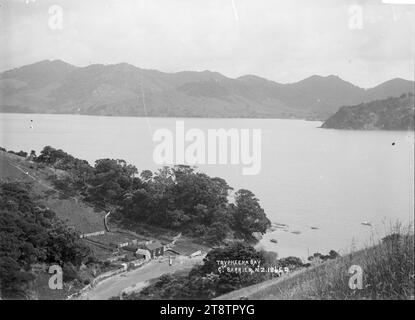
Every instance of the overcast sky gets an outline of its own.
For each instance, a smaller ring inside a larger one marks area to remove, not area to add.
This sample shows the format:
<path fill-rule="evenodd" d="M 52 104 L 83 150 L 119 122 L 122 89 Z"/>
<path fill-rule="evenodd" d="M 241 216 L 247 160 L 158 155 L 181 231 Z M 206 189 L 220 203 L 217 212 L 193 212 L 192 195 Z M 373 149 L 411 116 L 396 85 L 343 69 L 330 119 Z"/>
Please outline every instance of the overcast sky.
<path fill-rule="evenodd" d="M 83 66 L 93 63 L 107 64 L 125 62 L 141 67 L 168 72 L 188 70 L 213 70 L 232 78 L 247 74 L 253 74 L 284 83 L 297 81 L 314 74 L 325 75 L 333 74 L 362 87 L 370 87 L 395 77 L 414 79 L 415 33 L 415 6 L 382 4 L 378 1 L 316 0 L 289 0 L 284 1 L 268 0 L 75 0 L 2 0 L 0 4 L 0 71 L 47 59 L 61 59 L 74 65 Z M 62 10 L 62 29 L 59 23 L 58 11 L 51 5 L 59 5 Z"/>

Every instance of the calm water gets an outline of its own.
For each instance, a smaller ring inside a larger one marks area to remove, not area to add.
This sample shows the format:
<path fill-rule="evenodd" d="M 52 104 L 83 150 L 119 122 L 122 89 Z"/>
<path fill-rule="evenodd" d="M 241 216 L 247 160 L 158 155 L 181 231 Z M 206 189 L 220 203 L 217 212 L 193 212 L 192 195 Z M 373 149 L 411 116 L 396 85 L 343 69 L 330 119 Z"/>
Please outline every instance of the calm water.
<path fill-rule="evenodd" d="M 325 253 L 332 248 L 346 253 L 353 246 L 358 247 L 369 243 L 372 235 L 376 237 L 383 235 L 389 223 L 398 220 L 405 223 L 413 222 L 414 194 L 414 133 L 377 131 L 371 132 L 318 129 L 321 123 L 295 120 L 184 119 L 185 129 L 198 128 L 204 130 L 217 128 L 262 129 L 262 168 L 260 174 L 253 176 L 243 176 L 240 165 L 205 165 L 198 168 L 210 175 L 222 177 L 235 189 L 248 188 L 256 194 L 270 219 L 274 222 L 288 224 L 288 231 L 279 230 L 265 235 L 260 245 L 278 252 L 280 256 L 295 255 L 304 257 L 317 251 Z M 169 128 L 174 132 L 177 118 L 144 118 L 48 115 L 0 114 L 0 146 L 16 151 L 33 149 L 38 152 L 46 145 L 61 148 L 75 156 L 87 160 L 91 163 L 100 158 L 113 158 L 124 159 L 133 164 L 140 170 L 157 168 L 152 156 L 156 144 L 152 140 L 153 132 L 160 128 Z M 360 225 L 362 221 L 371 221 L 372 227 Z M 278 244 L 270 243 L 271 238 L 278 239 Z M 300 231 L 296 235 L 290 231 Z"/>

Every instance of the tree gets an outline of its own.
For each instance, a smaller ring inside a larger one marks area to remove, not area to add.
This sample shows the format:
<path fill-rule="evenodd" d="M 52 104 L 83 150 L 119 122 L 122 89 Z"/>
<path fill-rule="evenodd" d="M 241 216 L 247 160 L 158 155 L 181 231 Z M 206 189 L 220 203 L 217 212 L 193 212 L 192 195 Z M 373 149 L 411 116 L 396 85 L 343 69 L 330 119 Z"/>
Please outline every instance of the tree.
<path fill-rule="evenodd" d="M 90 186 L 88 190 L 88 200 L 95 203 L 104 204 L 107 202 L 111 204 L 120 204 L 123 199 L 126 192 L 131 192 L 133 189 L 133 185 L 136 177 L 135 176 L 138 172 L 135 166 L 127 165 L 124 160 L 106 159 L 101 159 L 96 161 L 94 169 L 94 175 L 88 182 Z"/>
<path fill-rule="evenodd" d="M 334 259 L 340 256 L 341 255 L 334 250 L 330 250 L 329 253 L 329 255 L 330 259 Z"/>
<path fill-rule="evenodd" d="M 24 294 L 28 284 L 35 277 L 29 272 L 31 264 L 36 263 L 60 264 L 71 263 L 75 266 L 79 266 L 90 254 L 90 250 L 81 241 L 78 234 L 67 227 L 64 223 L 57 219 L 55 214 L 48 209 L 44 209 L 37 204 L 30 192 L 30 184 L 14 183 L 0 183 L 0 283 L 1 292 L 4 297 L 12 297 Z"/>
<path fill-rule="evenodd" d="M 291 256 L 280 259 L 279 259 L 277 263 L 279 267 L 285 268 L 286 267 L 290 269 L 288 270 L 294 270 L 303 266 L 304 265 L 301 259 L 297 257 Z"/>
<path fill-rule="evenodd" d="M 146 182 L 150 181 L 153 177 L 153 175 L 152 171 L 148 170 L 145 170 L 141 172 L 140 176 L 143 181 Z"/>
<path fill-rule="evenodd" d="M 36 157 L 36 152 L 35 150 L 31 150 L 29 155 L 29 159 L 35 161 L 36 161 L 37 155 Z"/>
<path fill-rule="evenodd" d="M 229 234 L 231 230 L 230 230 L 229 226 L 220 222 L 214 222 L 211 227 L 208 227 L 205 238 L 208 242 L 214 245 L 218 245 L 222 243 L 222 242 Z"/>
<path fill-rule="evenodd" d="M 260 205 L 258 200 L 252 192 L 248 190 L 242 189 L 236 192 L 235 197 L 235 207 L 233 212 L 235 227 L 236 231 L 242 234 L 242 236 L 248 239 L 253 239 L 252 232 L 258 232 L 265 233 L 267 229 L 272 223 L 267 218 L 264 211 Z"/>

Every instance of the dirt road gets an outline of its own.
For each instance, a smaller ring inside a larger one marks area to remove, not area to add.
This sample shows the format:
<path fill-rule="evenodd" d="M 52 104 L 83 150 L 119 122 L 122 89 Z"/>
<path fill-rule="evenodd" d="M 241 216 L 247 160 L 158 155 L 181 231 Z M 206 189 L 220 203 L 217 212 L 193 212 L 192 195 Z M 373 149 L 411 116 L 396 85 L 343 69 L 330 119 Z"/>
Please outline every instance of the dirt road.
<path fill-rule="evenodd" d="M 83 295 L 80 299 L 97 300 L 105 300 L 118 295 L 125 289 L 134 286 L 142 288 L 146 285 L 146 282 L 152 279 L 157 278 L 166 273 L 173 273 L 177 271 L 190 270 L 195 264 L 202 263 L 203 256 L 191 258 L 186 257 L 176 258 L 172 266 L 169 266 L 167 259 L 158 260 L 154 260 L 139 268 L 107 279 L 97 284 L 94 288 Z"/>

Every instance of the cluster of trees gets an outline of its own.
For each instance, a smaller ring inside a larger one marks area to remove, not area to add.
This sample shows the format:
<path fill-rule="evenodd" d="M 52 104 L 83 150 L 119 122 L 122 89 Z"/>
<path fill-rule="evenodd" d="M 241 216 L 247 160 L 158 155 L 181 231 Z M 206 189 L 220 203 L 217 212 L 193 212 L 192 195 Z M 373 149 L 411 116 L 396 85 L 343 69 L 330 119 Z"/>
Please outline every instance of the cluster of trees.
<path fill-rule="evenodd" d="M 325 128 L 367 130 L 404 130 L 413 131 L 415 127 L 414 110 L 414 94 L 410 92 L 399 97 L 391 97 L 381 100 L 372 101 L 353 106 L 343 106 L 333 115 L 326 120 L 321 127 Z"/>
<path fill-rule="evenodd" d="M 155 225 L 178 230 L 204 239 L 213 244 L 219 244 L 228 237 L 243 239 L 254 241 L 253 232 L 265 233 L 270 223 L 254 194 L 248 190 L 241 189 L 235 193 L 235 203 L 230 203 L 229 198 L 231 187 L 222 178 L 212 178 L 187 166 L 176 166 L 171 168 L 164 168 L 153 174 L 147 171 L 142 174 L 142 183 L 141 188 L 135 190 L 125 198 L 118 212 L 118 216 L 133 221 Z"/>
<path fill-rule="evenodd" d="M 68 174 L 53 177 L 53 182 L 57 188 L 61 190 L 67 194 L 72 196 L 78 193 L 84 194 L 87 186 L 86 183 L 93 175 L 93 169 L 86 160 L 83 160 L 76 158 L 60 149 L 56 149 L 46 145 L 37 157 L 34 151 L 31 151 L 30 157 L 33 161 L 47 165 L 57 169 L 65 171 Z"/>
<path fill-rule="evenodd" d="M 27 157 L 28 155 L 28 153 L 24 151 L 22 151 L 16 152 L 11 150 L 7 151 L 5 148 L 1 147 L 0 146 L 0 151 L 6 152 L 17 155 L 23 157 Z"/>
<path fill-rule="evenodd" d="M 314 253 L 313 255 L 308 257 L 308 261 L 312 261 L 316 259 L 318 259 L 324 261 L 328 260 L 335 259 L 341 255 L 334 250 L 330 250 L 328 254 L 329 255 L 325 255 L 318 252 Z"/>
<path fill-rule="evenodd" d="M 45 164 L 56 169 L 62 170 L 66 173 L 53 176 L 52 181 L 57 188 L 69 195 L 74 195 L 78 194 L 84 196 L 86 201 L 99 206 L 104 207 L 107 205 L 120 205 L 125 195 L 136 187 L 140 180 L 137 176 L 137 170 L 134 166 L 127 164 L 124 160 L 104 159 L 97 160 L 93 168 L 86 160 L 76 158 L 62 150 L 47 146 L 45 146 L 38 156 L 32 156 L 32 160 L 38 163 Z"/>
<path fill-rule="evenodd" d="M 229 245 L 211 250 L 206 256 L 204 260 L 204 264 L 193 267 L 189 274 L 185 275 L 166 274 L 161 277 L 155 282 L 138 293 L 132 293 L 124 298 L 128 300 L 149 299 L 181 299 L 185 300 L 196 299 L 210 299 L 241 288 L 261 282 L 276 276 L 276 273 L 266 272 L 228 272 L 219 268 L 222 265 L 218 261 L 255 261 L 246 265 L 254 270 L 258 263 L 262 267 L 266 268 L 278 265 L 276 254 L 272 252 L 258 251 L 248 244 L 240 242 L 235 242 Z"/>
<path fill-rule="evenodd" d="M 66 270 L 76 270 L 82 263 L 90 258 L 91 251 L 80 241 L 79 236 L 73 229 L 69 229 L 63 222 L 57 219 L 54 212 L 37 204 L 30 192 L 30 185 L 14 182 L 0 183 L 0 291 L 2 297 L 13 298 L 24 298 L 31 282 L 36 277 L 31 271 L 31 266 L 36 263 L 57 264 L 61 266 Z"/>
<path fill-rule="evenodd" d="M 187 234 L 202 238 L 213 244 L 220 244 L 228 237 L 255 241 L 254 232 L 265 233 L 270 224 L 256 197 L 251 191 L 242 189 L 236 192 L 234 204 L 230 202 L 229 197 L 232 189 L 222 178 L 213 178 L 197 171 L 192 167 L 182 165 L 171 167 L 165 167 L 155 172 L 144 170 L 139 174 L 136 167 L 126 163 L 124 160 L 102 159 L 96 161 L 94 167 L 90 166 L 86 161 L 75 158 L 63 151 L 48 146 L 43 149 L 38 157 L 33 158 L 36 162 L 43 163 L 58 169 L 64 170 L 69 174 L 56 176 L 54 180 L 55 186 L 68 194 L 81 194 L 86 201 L 104 208 L 110 206 L 117 209 L 113 216 L 121 221 L 126 221 L 136 223 L 144 223 L 181 231 Z"/>

